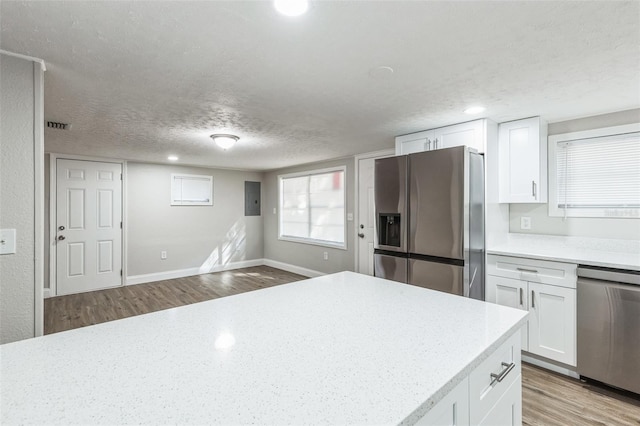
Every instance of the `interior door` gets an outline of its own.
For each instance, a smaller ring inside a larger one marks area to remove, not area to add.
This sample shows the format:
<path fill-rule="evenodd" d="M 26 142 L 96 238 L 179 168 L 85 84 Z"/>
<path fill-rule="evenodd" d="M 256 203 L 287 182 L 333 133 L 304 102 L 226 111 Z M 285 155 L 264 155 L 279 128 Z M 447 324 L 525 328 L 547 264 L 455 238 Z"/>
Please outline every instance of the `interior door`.
<path fill-rule="evenodd" d="M 373 258 L 374 244 L 374 225 L 375 221 L 374 204 L 374 166 L 375 158 L 367 158 L 365 159 L 360 159 L 358 163 L 358 231 L 358 272 L 370 275 L 374 275 L 374 262 Z"/>
<path fill-rule="evenodd" d="M 122 164 L 113 163 L 57 159 L 56 240 L 56 294 L 61 295 L 88 291 L 122 285 Z"/>

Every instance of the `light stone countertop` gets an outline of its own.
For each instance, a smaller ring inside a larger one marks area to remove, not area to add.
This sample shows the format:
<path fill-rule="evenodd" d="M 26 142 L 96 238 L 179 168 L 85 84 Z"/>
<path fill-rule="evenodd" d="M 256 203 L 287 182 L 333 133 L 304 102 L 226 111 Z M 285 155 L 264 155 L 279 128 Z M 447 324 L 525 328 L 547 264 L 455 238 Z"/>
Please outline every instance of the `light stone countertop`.
<path fill-rule="evenodd" d="M 366 424 L 410 424 L 416 421 L 525 322 L 526 312 L 350 272 L 344 272 L 27 340 L 1 346 L 0 424 Z"/>
<path fill-rule="evenodd" d="M 578 264 L 612 268 L 626 269 L 640 271 L 640 240 L 629 240 L 571 237 L 543 235 L 510 233 L 506 243 L 487 248 L 487 254 L 494 254 Z"/>

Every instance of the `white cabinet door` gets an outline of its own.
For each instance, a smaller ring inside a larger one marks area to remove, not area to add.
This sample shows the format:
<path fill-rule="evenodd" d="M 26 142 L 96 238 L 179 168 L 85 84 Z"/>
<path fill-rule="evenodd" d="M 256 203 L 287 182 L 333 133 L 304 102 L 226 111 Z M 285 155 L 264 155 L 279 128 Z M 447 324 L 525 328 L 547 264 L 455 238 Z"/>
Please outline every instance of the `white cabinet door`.
<path fill-rule="evenodd" d="M 517 426 L 522 425 L 522 388 L 521 375 L 517 380 L 513 383 L 482 421 L 478 424 L 481 426 Z"/>
<path fill-rule="evenodd" d="M 485 131 L 484 120 L 473 121 L 435 129 L 435 140 L 434 138 L 435 149 L 439 149 L 465 145 L 474 148 L 480 152 L 484 152 L 484 137 Z"/>
<path fill-rule="evenodd" d="M 459 384 L 440 401 L 423 417 L 414 424 L 417 426 L 461 426 L 470 424 L 469 417 L 469 378 L 465 377 L 461 383 Z"/>
<path fill-rule="evenodd" d="M 547 159 L 546 126 L 538 117 L 503 123 L 499 124 L 499 180 L 500 184 L 499 193 L 499 203 L 543 203 L 547 201 Z"/>
<path fill-rule="evenodd" d="M 486 301 L 501 305 L 523 310 L 528 310 L 528 299 L 527 282 L 514 279 L 489 275 L 487 276 L 486 291 Z M 528 326 L 526 323 L 521 330 L 521 340 L 522 350 L 528 351 Z"/>
<path fill-rule="evenodd" d="M 576 290 L 572 289 L 531 282 L 528 282 L 529 289 L 530 303 L 529 332 L 529 352 L 555 360 L 576 367 Z"/>
<path fill-rule="evenodd" d="M 427 151 L 433 149 L 434 131 L 432 130 L 425 131 L 396 137 L 395 141 L 396 145 L 396 155 L 404 155 L 419 152 Z"/>

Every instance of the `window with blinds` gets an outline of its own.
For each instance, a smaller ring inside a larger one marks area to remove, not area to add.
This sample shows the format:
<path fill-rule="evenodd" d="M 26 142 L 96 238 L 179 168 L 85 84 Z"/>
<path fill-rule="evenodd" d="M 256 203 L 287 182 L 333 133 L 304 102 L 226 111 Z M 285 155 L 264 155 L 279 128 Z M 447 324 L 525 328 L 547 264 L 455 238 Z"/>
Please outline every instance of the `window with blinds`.
<path fill-rule="evenodd" d="M 345 168 L 337 168 L 279 176 L 280 190 L 279 239 L 345 248 Z"/>
<path fill-rule="evenodd" d="M 640 218 L 640 132 L 619 134 L 566 140 L 557 140 L 552 148 L 556 157 L 549 159 L 555 163 L 555 187 L 550 188 L 555 215 L 571 217 Z"/>

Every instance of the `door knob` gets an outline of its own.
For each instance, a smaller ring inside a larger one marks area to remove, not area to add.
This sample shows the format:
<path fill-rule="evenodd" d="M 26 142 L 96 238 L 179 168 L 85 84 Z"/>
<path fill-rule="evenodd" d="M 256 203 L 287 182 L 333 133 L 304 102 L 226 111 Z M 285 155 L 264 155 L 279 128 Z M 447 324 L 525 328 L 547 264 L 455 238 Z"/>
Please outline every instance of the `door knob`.
<path fill-rule="evenodd" d="M 58 235 L 58 240 L 62 241 L 60 240 L 65 240 L 65 236 L 61 235 L 59 237 Z"/>
<path fill-rule="evenodd" d="M 365 236 L 365 234 L 363 233 L 358 233 L 358 235 L 360 238 L 364 238 Z"/>
<path fill-rule="evenodd" d="M 57 228 L 61 231 L 62 231 L 66 228 L 64 226 L 60 226 Z"/>

